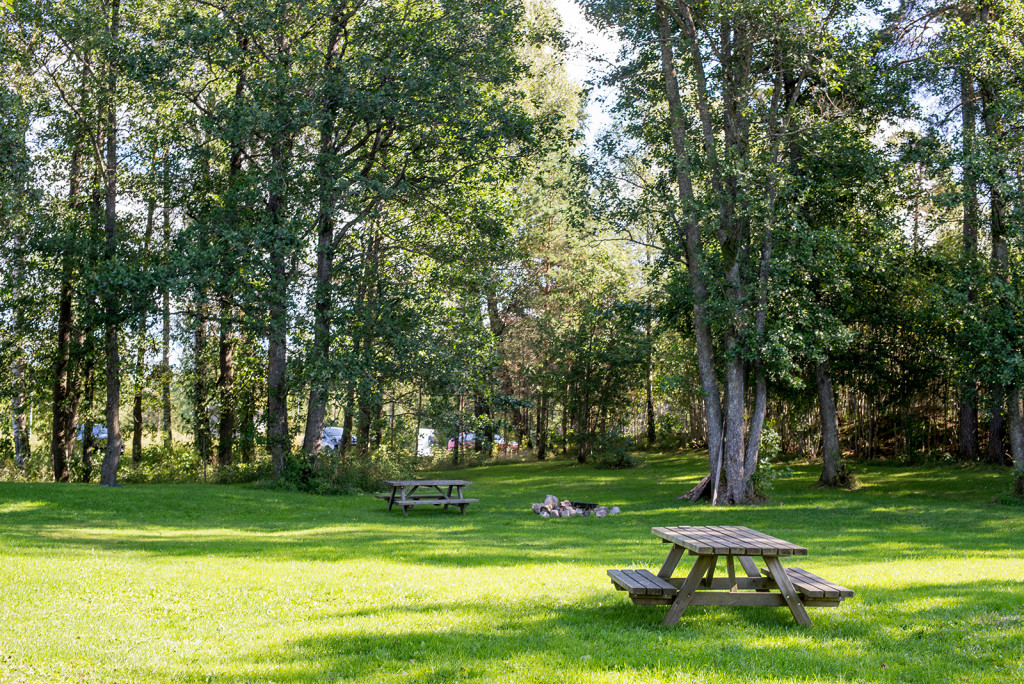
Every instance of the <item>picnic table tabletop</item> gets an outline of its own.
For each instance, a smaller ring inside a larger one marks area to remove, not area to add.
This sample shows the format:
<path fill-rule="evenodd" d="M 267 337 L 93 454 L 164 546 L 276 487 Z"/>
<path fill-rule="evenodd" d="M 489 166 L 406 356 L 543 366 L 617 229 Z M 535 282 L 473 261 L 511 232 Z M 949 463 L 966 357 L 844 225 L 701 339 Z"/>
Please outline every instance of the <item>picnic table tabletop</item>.
<path fill-rule="evenodd" d="M 653 527 L 652 533 L 667 542 L 671 542 L 697 555 L 773 556 L 807 555 L 807 549 L 795 544 L 743 526 L 676 526 L 674 527 Z"/>

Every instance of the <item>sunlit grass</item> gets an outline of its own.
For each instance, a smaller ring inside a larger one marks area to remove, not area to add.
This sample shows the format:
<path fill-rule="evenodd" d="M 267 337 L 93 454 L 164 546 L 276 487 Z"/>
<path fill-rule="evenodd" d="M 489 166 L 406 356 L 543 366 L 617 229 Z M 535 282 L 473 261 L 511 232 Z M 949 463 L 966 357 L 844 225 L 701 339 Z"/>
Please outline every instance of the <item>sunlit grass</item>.
<path fill-rule="evenodd" d="M 715 509 L 676 500 L 700 477 L 701 460 L 695 455 L 656 454 L 639 471 L 602 471 L 561 461 L 493 466 L 443 474 L 475 481 L 466 493 L 481 500 L 466 513 L 418 508 L 405 517 L 369 496 L 325 498 L 242 487 L 195 486 L 129 486 L 113 489 L 76 485 L 0 484 L 0 682 L 233 682 L 382 681 L 423 682 L 1024 682 L 1024 507 L 991 503 L 1008 481 L 1003 470 L 860 466 L 856 491 L 829 491 L 816 488 L 814 467 L 796 466 L 794 478 L 778 481 L 774 500 L 757 508 Z M 665 608 L 634 606 L 607 581 L 607 567 L 658 567 L 667 550 L 648 530 L 665 524 L 743 524 L 805 545 L 811 553 L 798 564 L 857 591 L 841 608 L 814 610 L 814 628 L 800 628 L 785 609 L 691 608 L 672 630 L 659 627 Z M 540 520 L 528 508 L 547 494 L 622 506 L 623 513 L 608 519 Z"/>

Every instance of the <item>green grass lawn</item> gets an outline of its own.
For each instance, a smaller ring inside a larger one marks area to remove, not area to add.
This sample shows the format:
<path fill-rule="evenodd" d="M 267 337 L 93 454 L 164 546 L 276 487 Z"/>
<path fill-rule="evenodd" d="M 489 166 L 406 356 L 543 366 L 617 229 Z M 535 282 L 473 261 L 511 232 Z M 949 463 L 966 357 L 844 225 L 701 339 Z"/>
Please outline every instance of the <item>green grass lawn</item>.
<path fill-rule="evenodd" d="M 114 489 L 78 485 L 0 484 L 0 682 L 279 682 L 348 681 L 455 682 L 1024 682 L 1024 507 L 991 502 L 1008 487 L 1005 470 L 860 466 L 855 491 L 825 491 L 814 487 L 815 467 L 796 467 L 794 478 L 778 481 L 774 501 L 762 506 L 719 510 L 675 500 L 698 479 L 702 465 L 697 455 L 648 455 L 646 468 L 629 471 L 596 470 L 563 461 L 493 466 L 445 473 L 475 481 L 466 494 L 481 499 L 465 515 L 433 508 L 413 510 L 407 518 L 370 496 L 321 497 L 236 486 L 130 486 Z M 640 567 L 657 570 L 668 549 L 649 533 L 652 525 L 740 523 L 808 547 L 801 566 L 857 591 L 839 609 L 812 609 L 813 628 L 799 628 L 785 608 L 690 608 L 675 628 L 660 627 L 665 608 L 634 606 L 609 583 L 606 568 Z M 621 516 L 542 520 L 528 506 L 548 495 L 622 506 Z"/>

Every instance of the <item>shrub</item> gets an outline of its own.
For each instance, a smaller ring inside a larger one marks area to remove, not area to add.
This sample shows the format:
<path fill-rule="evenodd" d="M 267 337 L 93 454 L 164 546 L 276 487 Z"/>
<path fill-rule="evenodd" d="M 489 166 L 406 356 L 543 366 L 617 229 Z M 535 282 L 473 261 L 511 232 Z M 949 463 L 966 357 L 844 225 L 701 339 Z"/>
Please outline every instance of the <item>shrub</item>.
<path fill-rule="evenodd" d="M 602 435 L 596 439 L 594 447 L 594 460 L 598 468 L 621 469 L 639 467 L 643 463 L 633 452 L 635 445 L 632 438 L 621 433 L 615 432 Z"/>
<path fill-rule="evenodd" d="M 790 468 L 779 468 L 773 464 L 777 461 L 781 453 L 781 436 L 774 430 L 766 426 L 762 431 L 761 439 L 755 471 L 752 480 L 755 497 L 766 498 L 774 488 L 774 482 L 777 479 L 790 477 L 794 474 Z"/>
<path fill-rule="evenodd" d="M 383 490 L 385 480 L 406 479 L 413 473 L 417 459 L 411 453 L 397 449 L 392 453 L 385 445 L 363 458 L 347 454 L 343 459 L 336 450 L 325 450 L 319 454 L 315 465 L 301 454 L 287 456 L 280 480 L 270 481 L 268 472 L 258 486 L 273 488 L 280 488 L 317 494 L 334 495 Z"/>

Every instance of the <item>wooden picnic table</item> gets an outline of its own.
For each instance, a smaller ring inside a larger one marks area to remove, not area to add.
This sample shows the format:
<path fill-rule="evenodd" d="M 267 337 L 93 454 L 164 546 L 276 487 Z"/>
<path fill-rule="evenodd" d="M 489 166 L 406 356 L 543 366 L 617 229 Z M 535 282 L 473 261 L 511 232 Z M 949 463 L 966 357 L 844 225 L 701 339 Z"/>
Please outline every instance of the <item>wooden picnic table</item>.
<path fill-rule="evenodd" d="M 627 592 L 634 603 L 642 605 L 671 605 L 662 625 L 669 626 L 676 624 L 688 606 L 788 606 L 797 622 L 802 625 L 812 625 L 805 607 L 836 607 L 844 599 L 853 596 L 853 591 L 799 568 L 782 568 L 780 557 L 807 556 L 808 549 L 742 526 L 679 526 L 652 528 L 652 534 L 673 545 L 657 576 L 646 570 L 608 570 L 616 589 Z M 685 552 L 697 557 L 686 578 L 672 576 Z M 714 577 L 719 556 L 725 556 L 727 577 Z M 746 577 L 736 577 L 735 563 L 737 559 Z M 753 557 L 761 557 L 767 567 L 761 572 Z"/>
<path fill-rule="evenodd" d="M 458 480 L 394 480 L 384 482 L 392 487 L 391 493 L 376 494 L 375 497 L 387 500 L 389 512 L 395 504 L 401 507 L 404 515 L 408 514 L 408 508 L 418 505 L 426 505 L 443 506 L 446 511 L 449 505 L 458 506 L 463 515 L 468 504 L 478 502 L 478 499 L 465 498 L 463 494 L 463 487 L 471 485 L 472 481 Z"/>

